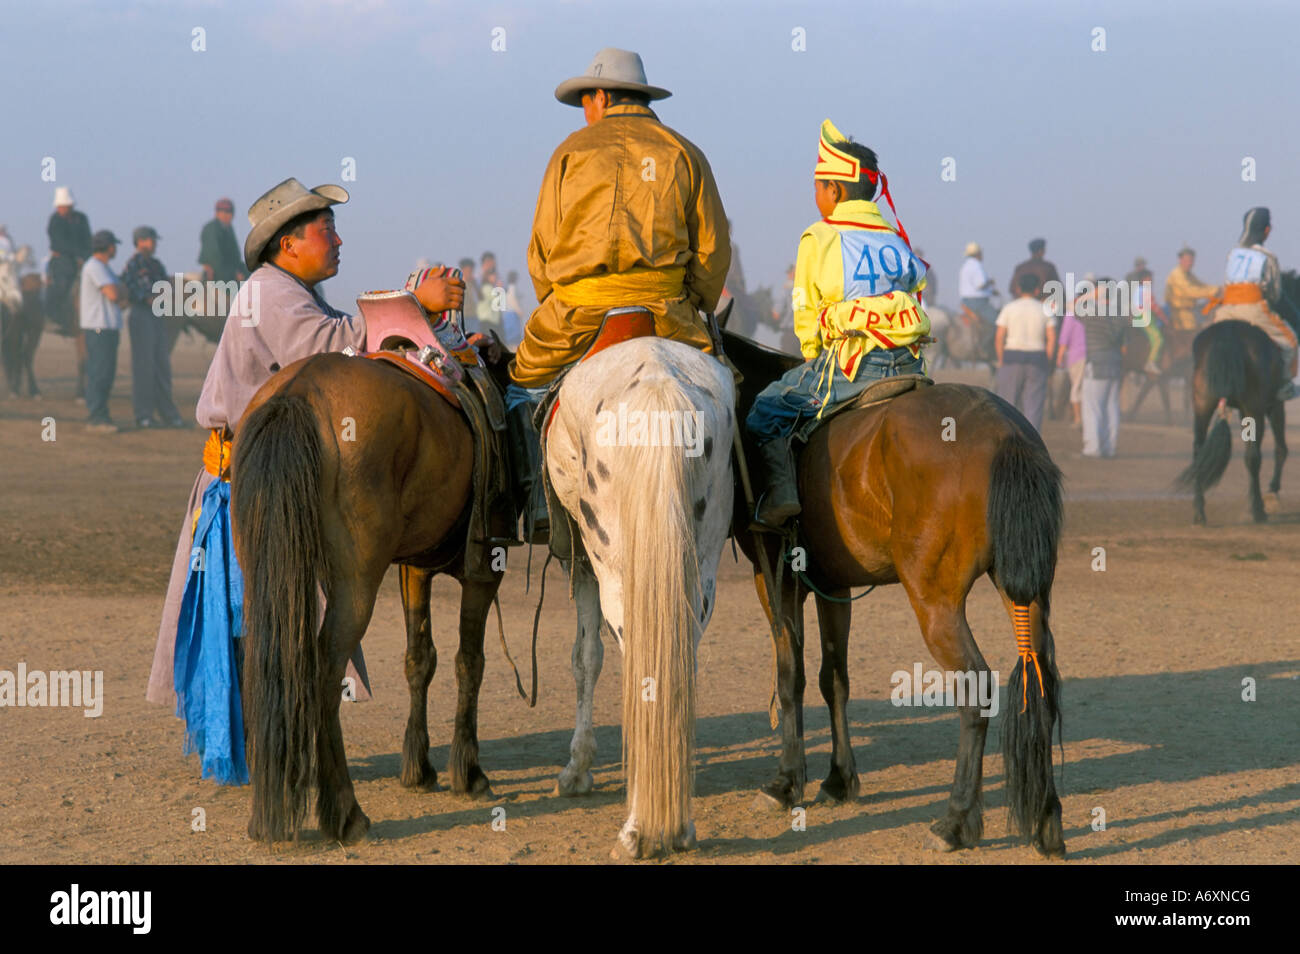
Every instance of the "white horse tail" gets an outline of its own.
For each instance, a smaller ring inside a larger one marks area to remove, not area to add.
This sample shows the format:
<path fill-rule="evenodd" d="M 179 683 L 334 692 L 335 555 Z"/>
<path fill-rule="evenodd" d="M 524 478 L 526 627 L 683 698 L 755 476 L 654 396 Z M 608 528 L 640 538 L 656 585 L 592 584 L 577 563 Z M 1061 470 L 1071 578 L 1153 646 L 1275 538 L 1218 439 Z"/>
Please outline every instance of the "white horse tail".
<path fill-rule="evenodd" d="M 698 543 L 691 522 L 690 473 L 699 458 L 688 458 L 683 447 L 649 441 L 625 450 L 615 476 L 619 515 L 624 616 L 623 751 L 630 811 L 638 819 L 643 857 L 682 846 L 690 827 L 695 731 L 695 645 L 699 626 L 700 570 Z M 696 414 L 674 377 L 648 379 L 627 394 L 629 409 L 677 413 L 647 415 L 648 420 L 668 420 Z"/>

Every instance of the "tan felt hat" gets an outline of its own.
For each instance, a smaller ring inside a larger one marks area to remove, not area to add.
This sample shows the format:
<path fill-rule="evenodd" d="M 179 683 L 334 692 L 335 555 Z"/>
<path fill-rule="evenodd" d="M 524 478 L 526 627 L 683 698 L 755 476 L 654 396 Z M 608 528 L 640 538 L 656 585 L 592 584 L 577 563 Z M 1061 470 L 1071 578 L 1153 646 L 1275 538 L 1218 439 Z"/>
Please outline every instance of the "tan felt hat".
<path fill-rule="evenodd" d="M 249 209 L 248 218 L 252 228 L 245 242 L 244 254 L 246 265 L 250 273 L 258 267 L 260 257 L 267 243 L 284 224 L 301 213 L 347 202 L 350 194 L 341 186 L 326 184 L 308 190 L 294 177 L 283 181 L 257 199 Z"/>
<path fill-rule="evenodd" d="M 661 100 L 672 95 L 668 90 L 647 84 L 643 63 L 638 53 L 614 48 L 604 48 L 596 55 L 585 74 L 563 81 L 555 90 L 555 98 L 566 105 L 577 106 L 581 104 L 582 91 L 593 89 L 624 90 L 644 93 L 652 100 Z"/>

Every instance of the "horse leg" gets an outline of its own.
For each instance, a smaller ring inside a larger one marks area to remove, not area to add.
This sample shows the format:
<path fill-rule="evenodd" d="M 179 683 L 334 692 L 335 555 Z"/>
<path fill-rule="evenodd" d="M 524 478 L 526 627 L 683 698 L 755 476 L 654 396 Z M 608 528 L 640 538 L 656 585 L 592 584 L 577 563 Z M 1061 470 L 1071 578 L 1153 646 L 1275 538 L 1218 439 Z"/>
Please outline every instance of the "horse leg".
<path fill-rule="evenodd" d="M 782 754 L 777 777 L 760 789 L 760 796 L 781 809 L 789 809 L 802 802 L 807 773 L 804 745 L 803 696 L 806 685 L 803 654 L 802 625 L 804 593 L 796 599 L 794 580 L 786 573 L 782 582 L 780 602 L 781 613 L 775 645 L 777 676 L 777 695 L 781 706 Z M 755 567 L 755 583 L 762 607 L 769 620 L 774 616 L 762 571 Z M 781 552 L 774 546 L 772 567 L 780 567 Z"/>
<path fill-rule="evenodd" d="M 1163 375 L 1155 380 L 1161 399 L 1165 416 L 1165 422 L 1166 426 L 1170 426 L 1173 422 L 1167 378 Z"/>
<path fill-rule="evenodd" d="M 1265 432 L 1265 416 L 1257 411 L 1251 415 L 1255 423 L 1255 432 L 1252 440 L 1247 441 L 1244 455 L 1248 474 L 1248 487 L 1252 518 L 1257 523 L 1267 521 L 1268 517 L 1264 505 L 1260 488 L 1260 473 L 1262 461 L 1261 443 Z"/>
<path fill-rule="evenodd" d="M 832 748 L 831 765 L 827 776 L 820 789 L 819 797 L 838 803 L 858 796 L 860 787 L 852 749 L 847 712 L 849 693 L 849 679 L 847 665 L 847 651 L 851 625 L 851 604 L 847 602 L 834 602 L 817 595 L 816 600 L 822 649 L 822 663 L 819 676 L 821 693 L 829 708 L 831 720 Z M 833 590 L 831 596 L 847 599 L 849 590 Z"/>
<path fill-rule="evenodd" d="M 1214 412 L 1213 407 L 1204 408 L 1198 400 L 1193 425 L 1194 440 L 1193 449 L 1193 461 L 1200 454 L 1206 440 L 1210 420 Z M 1194 502 L 1194 524 L 1202 525 L 1206 523 L 1204 488 L 1198 477 L 1193 486 Z"/>
<path fill-rule="evenodd" d="M 28 396 L 33 399 L 39 397 L 41 393 L 37 385 L 34 369 L 34 358 L 43 330 L 43 319 L 24 337 L 22 344 L 21 362 L 28 378 Z"/>
<path fill-rule="evenodd" d="M 401 594 L 405 619 L 407 642 L 405 669 L 410 697 L 410 709 L 404 738 L 400 779 L 402 786 L 433 791 L 437 790 L 437 775 L 429 760 L 429 742 L 427 712 L 428 689 L 437 666 L 437 652 L 432 639 L 430 609 L 431 571 L 402 564 L 399 569 Z"/>
<path fill-rule="evenodd" d="M 1288 449 L 1285 436 L 1286 419 L 1286 407 L 1284 402 L 1279 401 L 1275 403 L 1269 412 L 1268 419 L 1273 431 L 1275 445 L 1274 468 L 1273 475 L 1269 485 L 1269 493 L 1272 505 L 1275 509 L 1280 506 L 1277 495 L 1280 491 L 1280 479 L 1284 464 L 1288 455 Z"/>
<path fill-rule="evenodd" d="M 348 770 L 339 714 L 346 665 L 364 636 L 379 585 L 368 586 L 368 594 L 356 591 L 358 583 L 350 580 L 340 585 L 338 581 L 329 591 L 336 596 L 328 601 L 320 638 L 325 652 L 320 699 L 320 725 L 317 738 L 317 812 L 322 835 L 348 845 L 363 838 L 369 829 L 370 821 L 358 804 Z"/>
<path fill-rule="evenodd" d="M 1133 403 L 1124 417 L 1129 421 L 1135 420 L 1139 412 L 1140 408 L 1153 384 L 1153 379 L 1146 375 L 1143 375 L 1141 385 Z"/>
<path fill-rule="evenodd" d="M 558 777 L 554 793 L 563 796 L 578 796 L 590 794 L 595 786 L 591 770 L 597 749 L 593 725 L 594 691 L 603 665 L 602 618 L 599 602 L 599 585 L 589 564 L 579 559 L 572 564 L 575 603 L 577 608 L 578 626 L 571 661 L 577 697 L 575 730 L 570 747 L 570 760 Z"/>
<path fill-rule="evenodd" d="M 992 685 L 990 671 L 975 641 L 965 614 L 965 595 L 970 587 L 949 589 L 937 584 L 928 573 L 916 580 L 899 572 L 920 624 L 925 642 L 933 657 L 944 670 L 957 674 L 975 673 L 976 686 Z M 984 715 L 978 700 L 959 706 L 960 730 L 954 780 L 946 814 L 931 826 L 932 842 L 938 849 L 946 852 L 975 847 L 983 834 L 982 766 L 989 716 Z"/>
<path fill-rule="evenodd" d="M 449 769 L 452 792 L 477 799 L 492 797 L 489 781 L 479 764 L 479 750 L 477 734 L 477 706 L 484 668 L 484 638 L 487 616 L 500 583 L 500 575 L 490 582 L 466 581 L 462 582 L 459 649 L 456 658 L 458 697 L 454 733 L 450 754 Z"/>

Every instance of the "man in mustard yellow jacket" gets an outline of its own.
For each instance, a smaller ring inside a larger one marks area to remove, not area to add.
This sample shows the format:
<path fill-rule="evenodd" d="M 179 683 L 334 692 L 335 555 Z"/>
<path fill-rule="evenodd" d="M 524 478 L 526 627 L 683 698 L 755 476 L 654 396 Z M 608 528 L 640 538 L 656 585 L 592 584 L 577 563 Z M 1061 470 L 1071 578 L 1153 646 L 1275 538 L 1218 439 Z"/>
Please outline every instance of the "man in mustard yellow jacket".
<path fill-rule="evenodd" d="M 828 119 L 822 125 L 815 179 L 815 201 L 823 218 L 806 229 L 799 242 L 793 293 L 794 325 L 805 361 L 760 392 L 747 418 L 745 427 L 758 443 L 768 477 L 768 489 L 759 502 L 757 520 L 774 528 L 800 512 L 790 444 L 793 432 L 803 422 L 853 398 L 874 381 L 893 375 L 923 372 L 918 341 L 929 333 L 931 323 L 919 304 L 928 267 L 913 253 L 901 223 L 896 229 L 883 218 L 874 200 L 878 185 L 893 210 L 887 182 L 871 149 L 845 138 Z"/>
<path fill-rule="evenodd" d="M 585 75 L 562 82 L 554 94 L 561 103 L 582 107 L 587 124 L 563 141 L 550 159 L 539 193 L 527 261 L 539 304 L 529 319 L 513 363 L 507 396 L 521 492 L 532 495 L 535 527 L 545 521 L 545 504 L 533 490 L 538 470 L 537 436 L 531 425 L 531 411 L 557 373 L 580 358 L 593 341 L 608 309 L 642 305 L 654 314 L 656 334 L 710 350 L 709 332 L 699 313 L 714 310 L 730 267 L 731 247 L 726 215 L 708 161 L 696 146 L 661 122 L 647 104 L 672 94 L 647 84 L 641 58 L 636 53 L 609 48 L 598 53 Z"/>

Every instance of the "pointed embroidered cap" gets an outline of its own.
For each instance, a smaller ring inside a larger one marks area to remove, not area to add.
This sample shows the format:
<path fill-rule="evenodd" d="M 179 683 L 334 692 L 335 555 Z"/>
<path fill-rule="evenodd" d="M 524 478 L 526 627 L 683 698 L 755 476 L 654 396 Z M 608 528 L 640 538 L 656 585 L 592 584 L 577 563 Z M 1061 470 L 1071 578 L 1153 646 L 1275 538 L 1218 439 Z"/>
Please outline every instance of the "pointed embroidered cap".
<path fill-rule="evenodd" d="M 859 181 L 862 171 L 859 161 L 838 147 L 849 141 L 835 126 L 830 120 L 826 118 L 821 125 L 819 142 L 818 161 L 815 171 L 815 178 L 822 179 L 854 182 Z"/>

